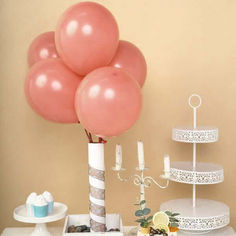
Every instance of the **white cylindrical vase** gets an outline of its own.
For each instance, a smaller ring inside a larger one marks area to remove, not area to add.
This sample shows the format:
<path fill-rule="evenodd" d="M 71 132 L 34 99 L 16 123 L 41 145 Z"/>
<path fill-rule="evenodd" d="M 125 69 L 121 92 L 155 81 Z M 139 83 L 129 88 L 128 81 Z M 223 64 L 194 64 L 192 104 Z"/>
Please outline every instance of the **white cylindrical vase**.
<path fill-rule="evenodd" d="M 106 222 L 105 199 L 105 175 L 104 152 L 104 144 L 102 143 L 89 143 L 88 146 L 88 152 L 89 174 L 89 184 L 90 192 L 89 190 L 90 208 L 90 222 L 91 232 L 105 232 L 106 230 Z"/>

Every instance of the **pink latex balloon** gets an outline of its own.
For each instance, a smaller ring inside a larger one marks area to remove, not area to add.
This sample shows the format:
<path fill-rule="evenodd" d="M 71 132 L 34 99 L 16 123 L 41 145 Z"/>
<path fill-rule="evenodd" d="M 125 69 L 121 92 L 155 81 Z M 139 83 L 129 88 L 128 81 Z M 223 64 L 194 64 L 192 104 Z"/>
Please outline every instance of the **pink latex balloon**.
<path fill-rule="evenodd" d="M 82 125 L 92 133 L 100 137 L 110 137 L 119 135 L 131 127 L 137 120 L 141 111 L 142 101 L 141 89 L 137 82 L 124 71 L 120 69 L 112 67 L 104 67 L 95 70 L 87 75 L 81 83 L 76 93 L 75 100 L 75 105 L 76 111 Z"/>
<path fill-rule="evenodd" d="M 92 2 L 83 2 L 73 6 L 66 11 L 62 16 L 57 27 L 56 34 L 56 45 L 59 55 L 63 60 L 72 70 L 81 75 L 85 75 L 97 68 L 108 65 L 114 56 L 119 43 L 119 33 L 117 24 L 112 14 L 107 9 L 100 5 Z"/>
<path fill-rule="evenodd" d="M 58 58 L 59 57 L 57 51 L 56 52 L 55 39 L 55 33 L 51 31 L 52 32 L 48 32 L 41 34 L 34 39 L 29 48 L 28 53 L 28 63 L 30 67 L 37 62 L 43 59 L 56 58 Z"/>
<path fill-rule="evenodd" d="M 115 55 L 110 64 L 110 66 L 112 66 L 123 69 L 131 75 L 139 84 L 142 87 L 145 81 L 147 72 L 147 65 L 144 57 L 141 51 L 133 44 L 127 41 L 120 40 L 119 43 L 118 49 Z"/>
<path fill-rule="evenodd" d="M 79 122 L 74 108 L 74 99 L 76 90 L 79 85 L 82 78 L 77 75 L 71 71 L 64 65 L 60 59 L 47 59 L 39 62 L 34 65 L 30 70 L 27 76 L 25 86 L 25 92 L 27 99 L 33 110 L 46 119 L 52 121 L 62 123 L 74 123 Z"/>

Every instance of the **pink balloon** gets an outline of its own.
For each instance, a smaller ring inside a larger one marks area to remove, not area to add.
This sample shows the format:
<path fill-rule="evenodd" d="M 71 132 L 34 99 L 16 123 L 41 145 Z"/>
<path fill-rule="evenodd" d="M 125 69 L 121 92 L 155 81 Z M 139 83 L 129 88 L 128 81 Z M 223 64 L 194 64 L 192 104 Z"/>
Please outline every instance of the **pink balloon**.
<path fill-rule="evenodd" d="M 54 58 L 58 58 L 59 57 L 57 51 L 56 52 L 55 39 L 55 33 L 51 31 L 52 32 L 48 32 L 41 34 L 34 39 L 29 48 L 28 53 L 28 63 L 30 67 L 37 62 L 44 59 Z"/>
<path fill-rule="evenodd" d="M 100 137 L 107 137 L 116 136 L 122 133 L 131 127 L 137 120 L 141 111 L 142 101 L 141 89 L 137 82 L 132 78 L 127 73 L 120 69 L 112 67 L 104 67 L 95 70 L 87 75 L 83 80 L 77 90 L 75 98 L 75 105 L 76 111 L 82 125 L 90 132 Z"/>
<path fill-rule="evenodd" d="M 27 76 L 25 86 L 25 92 L 27 99 L 33 110 L 46 119 L 52 121 L 62 123 L 74 123 L 79 122 L 74 108 L 74 99 L 75 93 L 80 82 L 83 79 L 71 71 L 64 65 L 60 59 L 47 59 L 39 62 L 34 65 L 30 70 Z"/>
<path fill-rule="evenodd" d="M 119 40 L 119 33 L 117 24 L 112 14 L 105 8 L 97 3 L 89 2 L 82 2 L 71 7 L 63 14 L 59 22 L 56 32 L 56 45 L 59 55 L 63 60 L 72 70 L 81 75 L 85 75 L 95 69 L 109 64 L 115 54 Z"/>
<path fill-rule="evenodd" d="M 123 69 L 131 75 L 139 84 L 142 87 L 145 81 L 147 72 L 147 65 L 144 57 L 141 51 L 133 44 L 127 41 L 120 40 L 119 43 L 118 49 L 115 55 L 110 64 L 110 66 L 112 66 Z"/>

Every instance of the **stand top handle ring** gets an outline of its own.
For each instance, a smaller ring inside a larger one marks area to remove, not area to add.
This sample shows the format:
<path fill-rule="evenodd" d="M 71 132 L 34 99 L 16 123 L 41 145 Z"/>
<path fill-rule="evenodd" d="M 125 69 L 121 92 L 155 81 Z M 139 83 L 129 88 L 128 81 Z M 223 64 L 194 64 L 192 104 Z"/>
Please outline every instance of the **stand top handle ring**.
<path fill-rule="evenodd" d="M 201 99 L 200 95 L 196 94 L 193 94 L 189 97 L 188 102 L 190 107 L 194 109 L 196 109 L 200 107 L 202 103 L 202 99 Z M 198 98 L 199 103 L 196 105 L 195 106 L 192 104 L 192 100 L 194 97 Z"/>

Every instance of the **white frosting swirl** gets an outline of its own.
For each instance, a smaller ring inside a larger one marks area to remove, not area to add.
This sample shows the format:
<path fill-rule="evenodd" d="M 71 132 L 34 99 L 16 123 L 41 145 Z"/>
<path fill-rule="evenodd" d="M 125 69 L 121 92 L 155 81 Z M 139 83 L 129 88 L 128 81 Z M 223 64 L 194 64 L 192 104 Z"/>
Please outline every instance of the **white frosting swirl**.
<path fill-rule="evenodd" d="M 47 191 L 46 190 L 43 194 L 43 196 L 47 202 L 50 202 L 54 201 L 53 197 L 51 193 Z"/>
<path fill-rule="evenodd" d="M 34 203 L 35 206 L 44 206 L 48 204 L 48 203 L 43 196 L 44 195 L 38 195 L 35 200 Z"/>
<path fill-rule="evenodd" d="M 33 204 L 35 201 L 37 197 L 37 194 L 34 192 L 32 192 L 27 198 L 26 203 L 29 204 Z"/>

